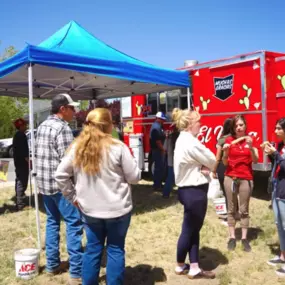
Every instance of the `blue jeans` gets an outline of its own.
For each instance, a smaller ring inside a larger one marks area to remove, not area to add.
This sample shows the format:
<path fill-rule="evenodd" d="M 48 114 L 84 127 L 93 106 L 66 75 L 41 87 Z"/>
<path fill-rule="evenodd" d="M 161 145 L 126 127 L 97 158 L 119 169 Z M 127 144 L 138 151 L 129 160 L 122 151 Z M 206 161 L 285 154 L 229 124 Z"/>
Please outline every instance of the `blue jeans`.
<path fill-rule="evenodd" d="M 280 243 L 280 247 L 281 251 L 285 251 L 285 200 L 283 199 L 276 198 L 276 190 L 274 190 L 272 194 L 272 203 L 275 220 L 275 222 L 277 226 L 279 239 Z"/>
<path fill-rule="evenodd" d="M 82 261 L 83 253 L 82 242 L 83 228 L 79 212 L 69 201 L 65 199 L 61 193 L 57 193 L 53 195 L 43 195 L 43 200 L 47 215 L 46 232 L 46 258 L 47 260 L 46 271 L 51 272 L 55 270 L 60 264 L 60 253 L 59 249 L 60 237 L 60 227 L 61 215 L 66 223 L 66 230 L 67 248 L 69 256 L 69 263 L 70 267 L 69 270 L 71 278 L 81 278 L 82 272 Z"/>
<path fill-rule="evenodd" d="M 152 158 L 154 165 L 154 179 L 153 177 L 154 182 L 153 187 L 156 188 L 160 188 L 162 187 L 162 183 L 164 167 L 164 155 L 160 150 L 156 149 L 154 150 L 152 150 Z"/>
<path fill-rule="evenodd" d="M 99 285 L 99 280 L 98 282 L 102 255 L 106 239 L 107 243 L 107 285 L 120 285 L 124 283 L 125 261 L 125 240 L 130 223 L 131 217 L 131 212 L 125 215 L 117 218 L 107 219 L 101 219 L 83 215 L 82 219 L 87 237 L 87 242 L 85 251 L 83 257 L 82 280 L 84 285 Z"/>
<path fill-rule="evenodd" d="M 163 188 L 163 196 L 169 197 L 171 191 L 175 183 L 174 171 L 173 166 L 168 166 L 168 170 L 167 177 L 165 184 Z"/>

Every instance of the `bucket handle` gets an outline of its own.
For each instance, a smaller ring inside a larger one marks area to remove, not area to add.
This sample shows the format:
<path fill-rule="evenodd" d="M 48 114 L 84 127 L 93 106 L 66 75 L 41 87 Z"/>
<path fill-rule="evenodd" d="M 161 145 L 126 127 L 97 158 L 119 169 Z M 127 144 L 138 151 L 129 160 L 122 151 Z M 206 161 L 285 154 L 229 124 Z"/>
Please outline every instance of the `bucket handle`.
<path fill-rule="evenodd" d="M 18 240 L 14 245 L 13 249 L 14 251 L 19 250 L 22 248 L 25 248 L 21 246 L 22 247 L 18 247 L 18 245 L 24 241 L 29 240 L 30 240 L 36 244 L 36 239 L 31 236 L 25 238 L 19 239 Z"/>

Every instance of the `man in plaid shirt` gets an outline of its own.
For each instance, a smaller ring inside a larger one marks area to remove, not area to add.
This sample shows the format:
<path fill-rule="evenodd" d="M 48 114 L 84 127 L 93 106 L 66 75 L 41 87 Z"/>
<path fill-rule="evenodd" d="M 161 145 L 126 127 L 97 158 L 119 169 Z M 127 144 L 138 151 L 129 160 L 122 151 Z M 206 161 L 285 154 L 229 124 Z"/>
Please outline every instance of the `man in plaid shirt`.
<path fill-rule="evenodd" d="M 60 162 L 63 157 L 65 152 L 74 139 L 72 132 L 68 124 L 73 118 L 75 112 L 75 108 L 79 103 L 74 102 L 68 94 L 59 94 L 54 97 L 51 102 L 52 108 L 52 115 L 47 118 L 39 127 L 37 131 L 36 144 L 36 154 L 37 184 L 39 192 L 43 195 L 43 200 L 47 215 L 46 232 L 46 258 L 47 260 L 46 271 L 52 274 L 57 274 L 61 271 L 59 245 L 60 239 L 59 237 L 61 216 L 66 224 L 66 229 L 67 247 L 69 255 L 70 273 L 70 280 L 69 284 L 81 284 L 81 279 L 82 257 L 83 252 L 81 243 L 83 231 L 79 212 L 77 208 L 65 199 L 60 191 L 54 178 L 55 173 Z"/>

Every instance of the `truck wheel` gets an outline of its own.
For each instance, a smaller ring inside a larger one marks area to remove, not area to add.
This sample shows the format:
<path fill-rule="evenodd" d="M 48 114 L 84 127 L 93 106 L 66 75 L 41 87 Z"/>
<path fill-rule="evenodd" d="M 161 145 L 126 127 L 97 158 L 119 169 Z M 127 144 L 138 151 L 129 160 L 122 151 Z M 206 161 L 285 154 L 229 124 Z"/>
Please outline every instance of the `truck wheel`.
<path fill-rule="evenodd" d="M 13 158 L 13 147 L 10 147 L 8 150 L 8 156 L 9 158 Z"/>

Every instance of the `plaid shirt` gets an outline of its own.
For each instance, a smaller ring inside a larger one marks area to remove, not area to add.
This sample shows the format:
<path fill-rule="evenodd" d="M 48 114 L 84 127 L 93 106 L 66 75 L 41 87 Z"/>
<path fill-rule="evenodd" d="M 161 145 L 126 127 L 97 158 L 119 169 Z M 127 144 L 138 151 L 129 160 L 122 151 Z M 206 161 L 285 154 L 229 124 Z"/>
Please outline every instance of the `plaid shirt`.
<path fill-rule="evenodd" d="M 57 193 L 60 191 L 54 178 L 55 173 L 60 162 L 65 153 L 66 150 L 72 142 L 74 138 L 71 130 L 67 122 L 66 122 L 55 115 L 50 115 L 39 127 L 37 131 L 36 144 L 36 151 L 35 149 L 36 157 L 37 185 L 40 193 L 47 195 L 52 195 Z"/>

